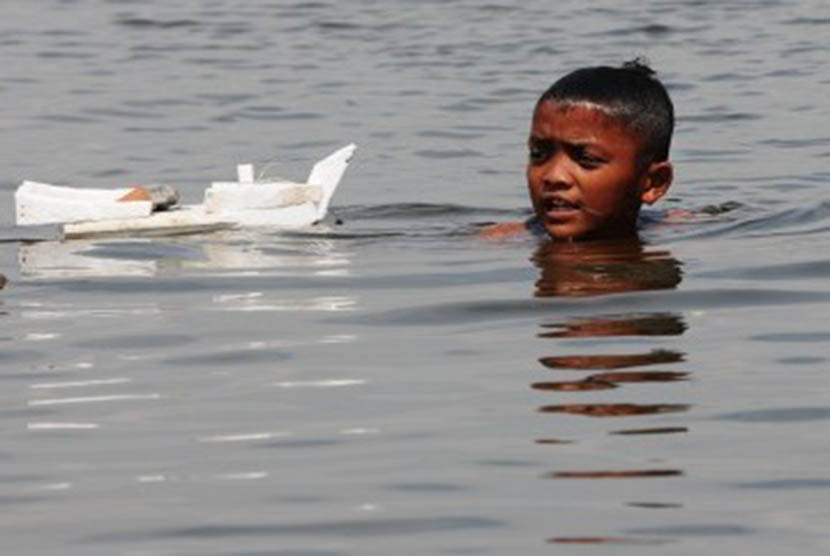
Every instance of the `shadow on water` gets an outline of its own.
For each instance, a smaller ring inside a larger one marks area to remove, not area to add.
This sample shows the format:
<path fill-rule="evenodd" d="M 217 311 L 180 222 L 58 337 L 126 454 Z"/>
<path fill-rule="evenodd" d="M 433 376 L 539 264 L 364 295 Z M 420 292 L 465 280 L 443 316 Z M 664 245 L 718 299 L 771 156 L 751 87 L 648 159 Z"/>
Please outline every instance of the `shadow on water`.
<path fill-rule="evenodd" d="M 649 426 L 606 430 L 607 434 L 619 439 L 636 435 L 653 435 L 687 433 L 689 428 L 661 423 L 661 415 L 687 412 L 691 405 L 658 399 L 648 403 L 633 403 L 625 399 L 630 387 L 683 382 L 690 378 L 689 371 L 654 369 L 657 365 L 674 365 L 686 362 L 686 353 L 656 345 L 637 353 L 601 353 L 609 343 L 617 346 L 619 339 L 638 339 L 639 346 L 646 337 L 660 342 L 683 335 L 688 328 L 682 314 L 667 310 L 657 310 L 598 315 L 572 314 L 553 321 L 542 322 L 537 337 L 553 344 L 548 350 L 567 351 L 574 345 L 585 351 L 574 353 L 547 353 L 537 359 L 548 375 L 544 380 L 531 382 L 530 388 L 552 401 L 537 408 L 537 412 L 555 420 L 553 426 L 564 430 L 568 425 L 567 416 L 638 420 L 638 424 L 646 420 Z M 682 264 L 667 251 L 650 248 L 637 239 L 622 241 L 578 243 L 545 242 L 536 249 L 532 259 L 539 273 L 533 295 L 538 298 L 568 298 L 591 297 L 627 292 L 676 289 L 682 278 Z M 542 474 L 540 479 L 579 480 L 673 479 L 685 476 L 682 468 L 645 465 L 641 467 L 556 469 Z M 662 544 L 671 540 L 597 535 L 593 536 L 558 536 L 548 539 L 551 544 Z M 579 438 L 537 438 L 534 443 L 549 450 L 554 445 L 565 451 L 580 443 Z M 683 506 L 675 501 L 637 501 L 638 505 L 646 504 L 653 508 L 675 508 Z M 656 459 L 645 454 L 640 458 L 644 463 Z M 585 396 L 584 401 L 572 402 L 574 396 Z M 609 402 L 607 391 L 617 392 Z M 585 375 L 574 378 L 574 374 L 588 371 Z M 635 502 L 620 501 L 625 506 Z"/>

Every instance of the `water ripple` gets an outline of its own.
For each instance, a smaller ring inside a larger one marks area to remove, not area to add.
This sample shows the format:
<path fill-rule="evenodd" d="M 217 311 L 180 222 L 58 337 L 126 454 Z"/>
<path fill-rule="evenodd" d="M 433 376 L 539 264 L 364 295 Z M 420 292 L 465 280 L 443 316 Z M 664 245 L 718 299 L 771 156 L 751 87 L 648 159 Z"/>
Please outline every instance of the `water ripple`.
<path fill-rule="evenodd" d="M 822 421 L 830 419 L 830 407 L 791 407 L 787 408 L 775 408 L 756 410 L 743 411 L 723 414 L 715 417 L 716 420 L 733 421 L 748 423 L 795 423 L 817 421 Z"/>
<path fill-rule="evenodd" d="M 755 533 L 755 529 L 741 525 L 718 523 L 716 524 L 696 524 L 653 527 L 633 528 L 626 531 L 626 533 L 638 535 L 649 534 L 665 536 L 691 536 L 695 537 L 743 535 Z"/>
<path fill-rule="evenodd" d="M 665 294 L 653 292 L 646 294 L 619 294 L 604 298 L 575 300 L 558 298 L 493 300 L 460 302 L 402 308 L 374 314 L 338 318 L 336 322 L 349 323 L 373 326 L 394 325 L 402 326 L 451 325 L 486 321 L 499 321 L 525 318 L 539 315 L 592 313 L 613 315 L 612 311 L 636 308 L 639 312 L 654 309 L 678 311 L 699 310 L 713 308 L 757 307 L 782 305 L 821 304 L 830 302 L 830 292 L 765 289 L 713 289 L 697 291 L 677 291 Z"/>
<path fill-rule="evenodd" d="M 158 29 L 162 30 L 177 29 L 191 27 L 199 27 L 202 25 L 198 21 L 186 19 L 176 19 L 166 20 L 137 17 L 124 17 L 116 20 L 115 24 L 134 29 Z"/>
<path fill-rule="evenodd" d="M 830 488 L 830 479 L 824 478 L 798 478 L 796 479 L 775 479 L 734 483 L 732 486 L 748 489 L 775 490 L 802 490 L 825 489 Z"/>
<path fill-rule="evenodd" d="M 331 537 L 365 537 L 430 534 L 445 531 L 458 531 L 499 528 L 505 526 L 504 522 L 498 520 L 476 517 L 453 516 L 423 518 L 318 522 L 287 524 L 209 525 L 114 533 L 97 536 L 93 540 L 102 542 L 184 538 L 203 539 L 213 539 L 237 537 L 292 535 Z"/>

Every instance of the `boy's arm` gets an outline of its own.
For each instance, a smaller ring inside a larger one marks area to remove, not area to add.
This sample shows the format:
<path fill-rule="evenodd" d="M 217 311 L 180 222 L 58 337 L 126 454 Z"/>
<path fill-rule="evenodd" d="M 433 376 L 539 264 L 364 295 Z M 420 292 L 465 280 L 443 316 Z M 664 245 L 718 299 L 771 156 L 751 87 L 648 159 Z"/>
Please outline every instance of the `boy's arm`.
<path fill-rule="evenodd" d="M 478 231 L 477 236 L 484 239 L 499 239 L 520 234 L 528 233 L 528 226 L 526 222 L 511 222 L 509 223 L 504 223 L 489 225 Z"/>

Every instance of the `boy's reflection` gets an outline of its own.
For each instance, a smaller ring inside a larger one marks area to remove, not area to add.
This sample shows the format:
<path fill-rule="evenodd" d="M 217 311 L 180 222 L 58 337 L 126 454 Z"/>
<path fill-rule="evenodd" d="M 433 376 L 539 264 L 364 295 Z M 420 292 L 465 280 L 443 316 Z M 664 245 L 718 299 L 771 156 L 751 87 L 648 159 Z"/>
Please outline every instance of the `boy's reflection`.
<path fill-rule="evenodd" d="M 628 382 L 669 382 L 683 380 L 689 375 L 685 372 L 661 371 L 633 371 L 629 372 L 616 372 L 593 374 L 578 381 L 558 382 L 537 382 L 531 385 L 533 389 L 542 390 L 574 391 L 579 390 L 594 390 L 616 388 L 619 383 Z"/>
<path fill-rule="evenodd" d="M 584 355 L 562 356 L 543 357 L 538 360 L 543 366 L 553 369 L 573 369 L 596 370 L 616 369 L 661 364 L 669 364 L 684 361 L 684 354 L 668 350 L 657 349 L 645 354 Z"/>
<path fill-rule="evenodd" d="M 534 294 L 539 297 L 562 296 L 587 296 L 643 290 L 674 289 L 682 279 L 681 264 L 666 251 L 646 250 L 637 237 L 613 241 L 568 243 L 548 241 L 539 246 L 531 259 L 541 272 Z"/>
<path fill-rule="evenodd" d="M 540 272 L 534 291 L 535 297 L 584 297 L 636 291 L 674 289 L 682 280 L 681 263 L 665 250 L 649 249 L 637 238 L 612 241 L 567 243 L 548 241 L 538 247 L 531 259 Z M 667 383 L 687 380 L 689 373 L 681 371 L 651 370 L 656 365 L 670 365 L 685 362 L 685 355 L 681 352 L 659 348 L 640 353 L 622 353 L 548 354 L 538 360 L 545 368 L 556 371 L 592 371 L 587 375 L 562 381 L 564 377 L 532 383 L 530 388 L 554 396 L 565 393 L 592 396 L 591 391 L 616 389 L 636 383 Z M 682 315 L 669 312 L 638 312 L 622 314 L 582 316 L 575 315 L 543 324 L 539 337 L 559 340 L 624 337 L 669 337 L 682 335 L 687 327 Z M 537 409 L 543 413 L 612 418 L 637 418 L 688 411 L 688 404 L 667 403 L 659 399 L 653 403 L 591 403 L 586 399 L 584 403 L 562 403 L 542 406 Z M 595 471 L 589 470 L 556 471 L 547 476 L 562 478 L 613 478 L 667 476 L 665 470 L 631 469 Z M 666 434 L 687 432 L 686 427 L 652 427 L 608 431 L 612 435 L 643 434 Z M 568 439 L 536 439 L 537 444 L 569 444 Z M 681 470 L 671 470 L 672 475 L 681 475 Z"/>
<path fill-rule="evenodd" d="M 541 326 L 552 331 L 541 332 L 539 336 L 543 338 L 568 338 L 622 336 L 667 336 L 680 335 L 686 330 L 686 325 L 681 316 L 676 314 L 656 312 L 658 313 L 631 313 L 619 315 L 594 316 L 587 318 L 575 318 L 566 322 L 545 324 Z"/>

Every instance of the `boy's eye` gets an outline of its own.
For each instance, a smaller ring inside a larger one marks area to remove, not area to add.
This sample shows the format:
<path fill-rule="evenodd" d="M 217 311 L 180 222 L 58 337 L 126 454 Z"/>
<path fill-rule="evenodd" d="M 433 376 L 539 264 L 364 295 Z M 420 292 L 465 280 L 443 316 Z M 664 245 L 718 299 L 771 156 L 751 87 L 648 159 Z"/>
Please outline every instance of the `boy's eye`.
<path fill-rule="evenodd" d="M 597 167 L 606 161 L 597 155 L 593 154 L 583 147 L 575 147 L 571 153 L 572 158 L 581 166 L 587 169 L 592 169 Z"/>
<path fill-rule="evenodd" d="M 531 163 L 540 163 L 549 158 L 552 153 L 552 149 L 550 147 L 546 147 L 537 145 L 530 145 L 529 150 L 529 158 Z"/>

